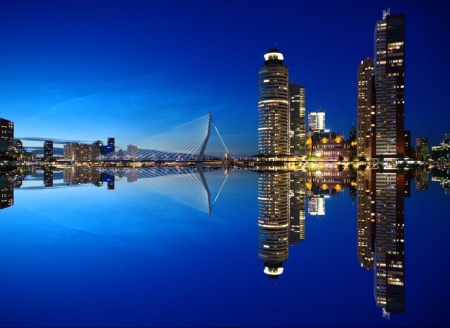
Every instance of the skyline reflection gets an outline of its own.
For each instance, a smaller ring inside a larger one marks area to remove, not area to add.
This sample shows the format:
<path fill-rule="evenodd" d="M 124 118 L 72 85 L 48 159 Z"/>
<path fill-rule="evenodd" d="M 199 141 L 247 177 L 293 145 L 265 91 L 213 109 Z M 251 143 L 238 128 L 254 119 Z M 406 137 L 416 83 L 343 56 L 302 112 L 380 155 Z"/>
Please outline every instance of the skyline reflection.
<path fill-rule="evenodd" d="M 445 170 L 426 171 L 376 170 L 341 170 L 337 167 L 322 169 L 313 169 L 309 167 L 302 170 L 290 171 L 284 168 L 269 170 L 258 168 L 254 170 L 257 175 L 258 259 L 264 263 L 264 274 L 271 278 L 284 279 L 284 271 L 296 266 L 288 263 L 290 247 L 301 248 L 309 242 L 315 242 L 306 238 L 308 220 L 331 220 L 337 214 L 327 208 L 327 202 L 350 202 L 357 205 L 355 225 L 357 234 L 356 259 L 361 267 L 373 273 L 373 292 L 375 306 L 381 308 L 383 316 L 389 319 L 391 313 L 405 314 L 406 310 L 405 296 L 406 292 L 405 279 L 406 273 L 405 234 L 404 229 L 405 221 L 404 198 L 411 195 L 411 185 L 421 194 L 429 188 L 430 176 L 444 188 L 448 185 L 449 171 Z M 164 185 L 175 192 L 163 194 L 188 205 L 187 201 L 195 195 L 206 194 L 199 173 L 194 168 L 117 169 L 100 170 L 92 168 L 71 167 L 61 171 L 47 169 L 26 175 L 10 176 L 3 174 L 0 178 L 1 201 L 2 213 L 8 213 L 7 207 L 14 205 L 14 191 L 19 188 L 30 192 L 89 184 L 111 190 L 110 184 L 119 181 L 128 185 L 140 185 L 153 190 Z M 195 189 L 193 181 L 199 185 L 200 189 Z M 225 178 L 231 170 L 222 173 Z M 348 191 L 349 197 L 343 197 Z M 302 261 L 298 257 L 293 261 Z M 410 183 L 415 178 L 415 184 Z M 191 181 L 183 185 L 184 181 Z M 190 190 L 185 187 L 191 186 Z"/>

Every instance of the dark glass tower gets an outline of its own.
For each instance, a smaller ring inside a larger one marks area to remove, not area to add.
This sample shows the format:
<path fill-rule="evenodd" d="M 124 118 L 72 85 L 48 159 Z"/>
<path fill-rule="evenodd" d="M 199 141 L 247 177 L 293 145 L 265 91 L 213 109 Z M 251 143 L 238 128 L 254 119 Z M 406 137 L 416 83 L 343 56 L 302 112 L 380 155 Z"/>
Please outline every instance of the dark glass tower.
<path fill-rule="evenodd" d="M 408 150 L 405 146 L 404 115 L 404 85 L 405 63 L 405 15 L 401 14 L 391 15 L 389 10 L 383 11 L 383 19 L 376 23 L 374 42 L 375 58 L 374 65 L 376 97 L 375 124 L 375 156 L 387 158 L 396 158 L 408 155 Z"/>
<path fill-rule="evenodd" d="M 305 97 L 305 88 L 294 82 L 290 82 L 289 85 L 290 109 L 290 154 L 301 157 L 306 155 L 306 138 Z"/>
<path fill-rule="evenodd" d="M 50 160 L 53 156 L 53 141 L 49 140 L 45 140 L 44 145 L 44 160 Z"/>
<path fill-rule="evenodd" d="M 14 123 L 8 120 L 1 118 L 0 119 L 0 151 L 9 151 L 14 150 Z"/>

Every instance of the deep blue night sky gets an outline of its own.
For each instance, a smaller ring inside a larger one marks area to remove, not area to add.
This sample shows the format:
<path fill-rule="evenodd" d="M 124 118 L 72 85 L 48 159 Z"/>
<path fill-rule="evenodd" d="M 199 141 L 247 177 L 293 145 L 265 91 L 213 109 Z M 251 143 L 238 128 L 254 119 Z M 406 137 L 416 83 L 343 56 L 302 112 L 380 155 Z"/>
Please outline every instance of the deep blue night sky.
<path fill-rule="evenodd" d="M 0 116 L 15 122 L 15 137 L 40 137 L 85 140 L 105 140 L 110 136 L 116 137 L 116 144 L 124 146 L 163 132 L 211 112 L 232 156 L 247 156 L 257 153 L 257 72 L 263 61 L 263 55 L 269 48 L 276 47 L 284 54 L 286 64 L 290 70 L 290 79 L 306 86 L 307 111 L 326 110 L 328 128 L 347 135 L 352 123 L 356 124 L 356 88 L 357 68 L 360 60 L 373 55 L 373 33 L 376 21 L 381 18 L 383 8 L 391 7 L 391 13 L 406 13 L 406 27 L 405 128 L 412 130 L 412 138 L 429 135 L 432 146 L 438 144 L 445 132 L 450 132 L 446 97 L 449 87 L 447 75 L 450 70 L 450 61 L 448 8 L 436 1 L 370 1 L 305 1 L 193 0 L 137 1 L 107 0 L 46 1 L 2 0 L 0 4 L 0 72 Z M 213 154 L 224 152 L 217 138 L 213 136 L 207 152 Z"/>

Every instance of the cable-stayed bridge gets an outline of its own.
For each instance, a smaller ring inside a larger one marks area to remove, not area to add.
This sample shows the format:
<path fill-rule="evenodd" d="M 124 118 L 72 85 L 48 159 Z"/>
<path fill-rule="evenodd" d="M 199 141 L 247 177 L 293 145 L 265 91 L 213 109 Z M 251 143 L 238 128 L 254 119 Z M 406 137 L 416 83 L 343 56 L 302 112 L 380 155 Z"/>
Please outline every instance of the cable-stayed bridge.
<path fill-rule="evenodd" d="M 223 145 L 225 150 L 226 156 L 228 156 L 228 150 L 217 128 L 212 119 L 212 113 L 208 114 L 165 132 L 136 143 L 127 146 L 125 151 L 124 146 L 116 146 L 119 150 L 105 154 L 95 156 L 90 160 L 129 160 L 138 161 L 142 160 L 147 161 L 155 160 L 170 161 L 201 161 L 203 160 L 211 132 L 211 127 L 213 126 Z M 95 142 L 35 137 L 23 137 L 17 139 L 29 141 L 44 141 L 49 140 L 56 144 L 65 144 L 70 143 L 77 144 L 89 144 L 93 145 Z M 85 157 L 82 161 L 86 161 Z"/>
<path fill-rule="evenodd" d="M 144 160 L 188 161 L 201 161 L 204 157 L 206 147 L 208 143 L 211 132 L 211 127 L 213 125 L 228 155 L 228 150 L 217 128 L 212 119 L 211 113 L 201 117 L 158 135 L 149 138 L 133 145 L 129 145 L 126 151 L 120 150 L 113 153 L 102 156 L 102 159 L 121 159 Z"/>

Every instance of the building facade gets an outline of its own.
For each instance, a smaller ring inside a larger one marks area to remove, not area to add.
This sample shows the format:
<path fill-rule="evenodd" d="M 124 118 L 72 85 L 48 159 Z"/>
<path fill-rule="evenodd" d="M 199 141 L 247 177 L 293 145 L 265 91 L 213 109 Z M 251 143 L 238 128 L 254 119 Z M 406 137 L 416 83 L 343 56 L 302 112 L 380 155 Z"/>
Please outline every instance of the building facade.
<path fill-rule="evenodd" d="M 1 118 L 0 119 L 0 151 L 10 151 L 14 150 L 14 123 L 8 120 Z"/>
<path fill-rule="evenodd" d="M 374 84 L 374 72 L 373 61 L 370 57 L 362 60 L 358 68 L 358 79 L 357 112 L 358 117 L 357 138 L 357 155 L 366 157 L 366 159 L 371 159 L 372 133 L 376 130 L 372 128 L 372 116 L 375 110 L 375 104 L 374 93 L 375 89 Z"/>
<path fill-rule="evenodd" d="M 430 157 L 429 150 L 429 142 L 428 137 L 418 137 L 420 138 L 416 138 L 416 155 L 418 159 L 424 160 L 428 159 Z"/>
<path fill-rule="evenodd" d="M 269 156 L 284 156 L 290 154 L 290 103 L 288 85 L 288 69 L 283 63 L 283 55 L 276 49 L 270 49 L 264 56 L 265 60 L 264 65 L 259 69 L 258 84 L 258 150 L 260 155 Z"/>
<path fill-rule="evenodd" d="M 44 160 L 51 160 L 49 159 L 53 158 L 53 141 L 49 140 L 45 140 L 44 145 Z"/>
<path fill-rule="evenodd" d="M 305 88 L 294 82 L 290 82 L 289 85 L 290 109 L 290 154 L 301 157 L 306 156 L 306 123 L 305 110 L 306 112 L 305 103 Z"/>
<path fill-rule="evenodd" d="M 325 111 L 321 110 L 320 110 L 316 112 L 312 112 L 308 113 L 308 130 L 310 130 L 314 132 L 318 132 L 326 130 L 325 129 Z"/>
<path fill-rule="evenodd" d="M 375 142 L 373 154 L 378 157 L 389 158 L 397 158 L 407 155 L 409 150 L 405 149 L 404 130 L 404 85 L 405 63 L 405 15 L 401 14 L 391 15 L 389 10 L 383 12 L 383 19 L 378 21 L 375 28 L 374 47 L 375 54 L 374 66 L 376 102 L 375 115 Z"/>

